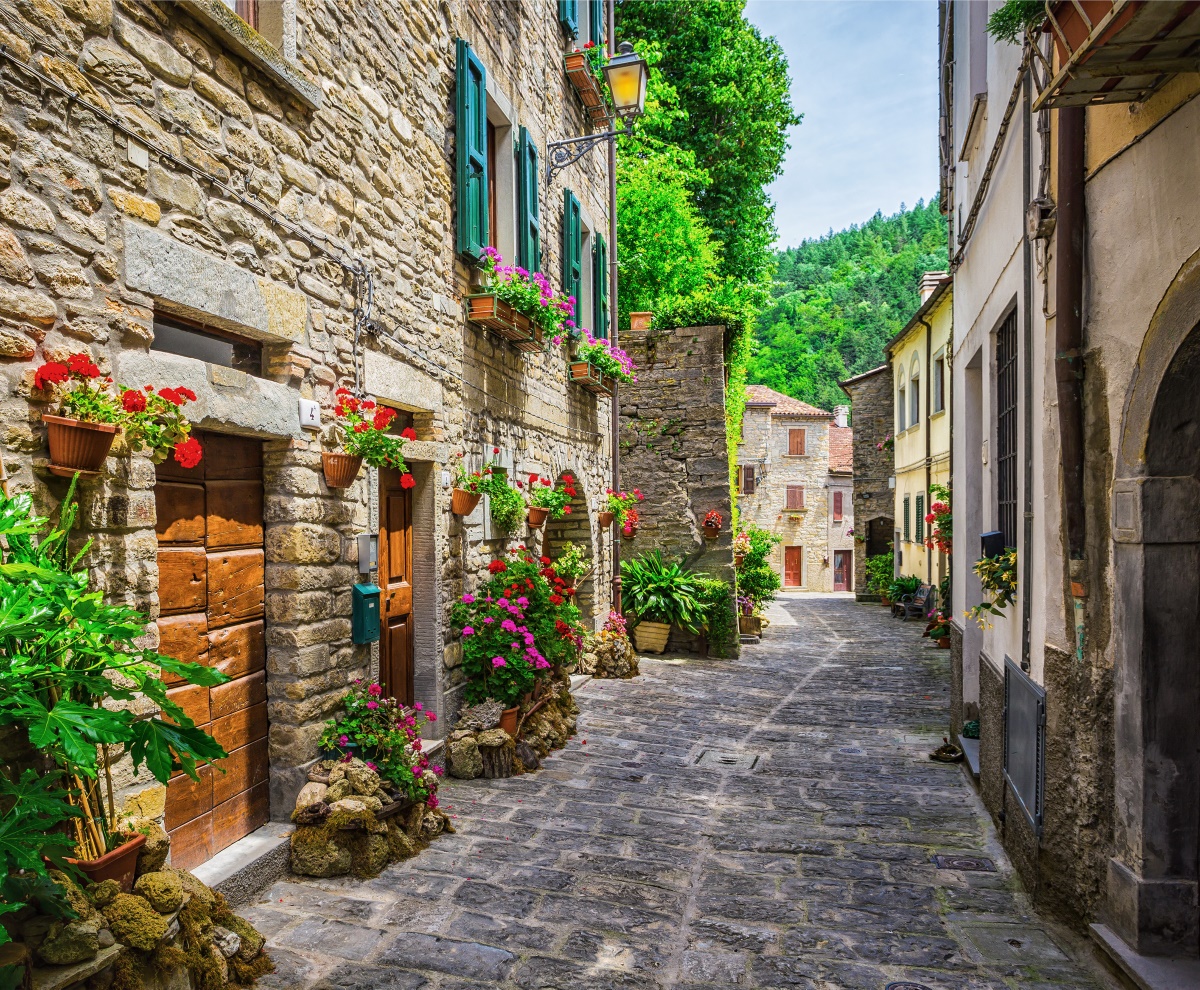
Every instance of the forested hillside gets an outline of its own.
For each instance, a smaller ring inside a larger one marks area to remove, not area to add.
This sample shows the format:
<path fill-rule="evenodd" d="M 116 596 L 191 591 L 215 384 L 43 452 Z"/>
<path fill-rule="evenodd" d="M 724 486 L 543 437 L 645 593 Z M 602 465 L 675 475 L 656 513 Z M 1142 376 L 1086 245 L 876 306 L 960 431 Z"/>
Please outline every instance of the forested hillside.
<path fill-rule="evenodd" d="M 883 361 L 883 345 L 901 329 L 919 305 L 918 286 L 922 273 L 948 268 L 945 220 L 935 199 L 888 217 L 878 213 L 866 223 L 778 252 L 776 279 L 771 303 L 760 315 L 747 378 L 828 410 L 847 401 L 837 382 L 875 367 Z"/>

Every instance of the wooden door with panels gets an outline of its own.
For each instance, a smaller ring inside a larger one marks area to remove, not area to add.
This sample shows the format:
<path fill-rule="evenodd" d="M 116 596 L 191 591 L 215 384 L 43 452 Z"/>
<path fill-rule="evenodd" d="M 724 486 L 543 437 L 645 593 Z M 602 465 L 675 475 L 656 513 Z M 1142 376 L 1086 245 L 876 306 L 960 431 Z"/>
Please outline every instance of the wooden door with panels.
<path fill-rule="evenodd" d="M 802 572 L 803 546 L 785 546 L 784 551 L 784 587 L 794 588 L 802 586 Z"/>
<path fill-rule="evenodd" d="M 852 578 L 851 551 L 836 550 L 834 554 L 834 591 L 850 591 Z"/>
<path fill-rule="evenodd" d="M 172 840 L 172 865 L 187 870 L 269 821 L 269 799 L 265 652 L 262 445 L 258 440 L 197 432 L 205 454 L 199 466 L 185 470 L 171 458 L 156 468 L 156 497 L 160 614 L 160 653 L 218 668 L 231 680 L 211 688 L 185 684 L 167 674 L 170 697 L 230 754 L 218 764 L 225 773 L 203 766 L 199 782 L 177 773 L 168 784 L 165 824 Z"/>
<path fill-rule="evenodd" d="M 412 593 L 412 491 L 402 486 L 400 471 L 382 468 L 379 472 L 379 540 L 378 579 L 381 590 L 380 617 L 380 679 L 387 695 L 410 707 L 415 702 L 414 691 Z"/>

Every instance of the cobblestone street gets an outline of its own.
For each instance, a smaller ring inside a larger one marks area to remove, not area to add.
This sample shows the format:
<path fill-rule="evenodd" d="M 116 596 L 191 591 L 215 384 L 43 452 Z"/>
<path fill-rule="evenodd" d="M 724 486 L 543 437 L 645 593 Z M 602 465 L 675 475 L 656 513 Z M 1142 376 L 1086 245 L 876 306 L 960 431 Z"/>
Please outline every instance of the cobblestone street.
<path fill-rule="evenodd" d="M 882 990 L 894 981 L 906 990 L 1042 990 L 1102 986 L 1076 969 L 1027 904 L 963 770 L 927 760 L 947 721 L 948 654 L 928 648 L 918 624 L 892 621 L 880 607 L 857 605 L 847 597 L 782 596 L 763 644 L 747 648 L 740 662 L 681 659 L 643 661 L 641 677 L 631 682 L 593 681 L 580 689 L 580 733 L 537 774 L 503 781 L 447 782 L 442 795 L 459 831 L 375 879 L 276 883 L 245 915 L 266 935 L 278 968 L 263 988 L 319 987 L 323 990 L 463 990 L 492 987 L 561 988 L 753 987 Z M 989 857 L 997 872 L 939 870 L 930 859 L 935 852 Z"/>

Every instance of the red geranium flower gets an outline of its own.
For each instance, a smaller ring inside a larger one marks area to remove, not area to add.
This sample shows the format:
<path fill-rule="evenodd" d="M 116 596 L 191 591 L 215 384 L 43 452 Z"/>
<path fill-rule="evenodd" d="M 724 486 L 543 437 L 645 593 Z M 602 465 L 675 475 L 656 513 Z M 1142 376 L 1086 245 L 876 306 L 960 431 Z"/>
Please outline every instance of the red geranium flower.
<path fill-rule="evenodd" d="M 193 391 L 188 388 L 182 386 L 176 389 L 177 394 L 188 401 L 197 401 L 197 396 Z"/>
<path fill-rule="evenodd" d="M 545 567 L 548 567 L 552 562 L 550 558 L 546 556 L 543 556 L 539 558 L 540 563 Z"/>
<path fill-rule="evenodd" d="M 563 510 L 564 514 L 569 514 L 573 511 L 570 505 L 564 505 Z"/>
<path fill-rule="evenodd" d="M 122 393 L 122 405 L 125 411 L 131 413 L 135 413 L 145 411 L 147 404 L 145 396 L 141 392 L 134 390 L 130 390 Z"/>
<path fill-rule="evenodd" d="M 354 425 L 353 432 L 358 433 L 362 433 L 368 431 L 371 427 L 371 425 L 365 422 L 359 422 Z"/>
<path fill-rule="evenodd" d="M 94 378 L 99 377 L 100 373 L 98 368 L 85 353 L 77 353 L 69 356 L 67 360 L 67 366 L 70 372 L 74 374 L 89 378 Z"/>
<path fill-rule="evenodd" d="M 488 569 L 491 574 L 503 573 L 507 570 L 507 566 L 506 562 L 500 559 L 489 562 Z"/>
<path fill-rule="evenodd" d="M 414 487 L 416 483 L 414 477 L 409 473 L 403 473 L 400 480 L 402 489 L 410 489 Z"/>
<path fill-rule="evenodd" d="M 551 594 L 549 597 L 549 602 L 554 605 L 560 605 L 564 603 L 564 599 L 561 595 L 557 594 Z"/>
<path fill-rule="evenodd" d="M 381 431 L 386 429 L 391 421 L 396 415 L 394 410 L 386 407 L 382 407 L 375 412 L 373 419 L 373 424 L 375 429 Z"/>
<path fill-rule="evenodd" d="M 185 401 L 178 391 L 172 388 L 165 387 L 158 390 L 159 397 L 176 406 L 181 406 Z"/>
<path fill-rule="evenodd" d="M 415 441 L 417 438 L 415 431 L 412 427 L 406 427 L 403 431 L 402 429 L 400 436 L 406 440 Z"/>
<path fill-rule="evenodd" d="M 69 372 L 66 366 L 57 362 L 47 362 L 37 369 L 34 378 L 34 384 L 37 389 L 44 389 L 48 384 L 65 382 L 69 377 Z"/>
<path fill-rule="evenodd" d="M 189 437 L 174 446 L 174 458 L 183 468 L 188 469 L 196 466 L 202 460 L 202 446 L 195 438 Z"/>

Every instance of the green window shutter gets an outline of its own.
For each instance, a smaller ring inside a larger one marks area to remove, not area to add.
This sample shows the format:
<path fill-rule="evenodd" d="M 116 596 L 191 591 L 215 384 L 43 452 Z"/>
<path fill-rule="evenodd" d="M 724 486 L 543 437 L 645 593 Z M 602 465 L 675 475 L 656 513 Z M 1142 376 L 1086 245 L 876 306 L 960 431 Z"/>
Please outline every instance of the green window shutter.
<path fill-rule="evenodd" d="M 911 534 L 910 513 L 911 507 L 910 498 L 907 494 L 903 500 L 903 538 L 904 542 L 911 542 Z"/>
<path fill-rule="evenodd" d="M 925 500 L 924 495 L 916 495 L 915 513 L 916 542 L 924 544 L 925 508 L 924 504 Z"/>
<path fill-rule="evenodd" d="M 609 337 L 608 318 L 608 302 L 609 280 L 607 250 L 606 241 L 602 235 L 596 234 L 594 239 L 593 258 L 593 333 L 596 337 L 605 338 Z"/>
<path fill-rule="evenodd" d="M 571 190 L 564 190 L 563 235 L 562 255 L 563 259 L 563 289 L 567 295 L 579 300 L 582 278 L 582 248 L 581 207 L 579 201 Z M 577 326 L 584 315 L 577 312 L 575 317 Z"/>
<path fill-rule="evenodd" d="M 558 0 L 558 14 L 560 22 L 568 31 L 572 38 L 578 36 L 578 0 Z"/>
<path fill-rule="evenodd" d="M 591 0 L 589 5 L 590 21 L 590 40 L 597 45 L 601 44 L 605 32 L 604 3 L 600 0 Z"/>
<path fill-rule="evenodd" d="M 523 125 L 519 130 L 518 153 L 518 214 L 519 220 L 518 243 L 518 264 L 532 272 L 540 270 L 541 263 L 540 210 L 539 182 L 540 178 L 540 160 L 536 143 Z"/>
<path fill-rule="evenodd" d="M 476 258 L 481 257 L 483 248 L 491 242 L 488 226 L 487 128 L 486 113 L 486 70 L 465 40 L 459 39 L 457 43 L 456 150 L 456 180 L 457 206 L 456 244 L 458 252 Z"/>

